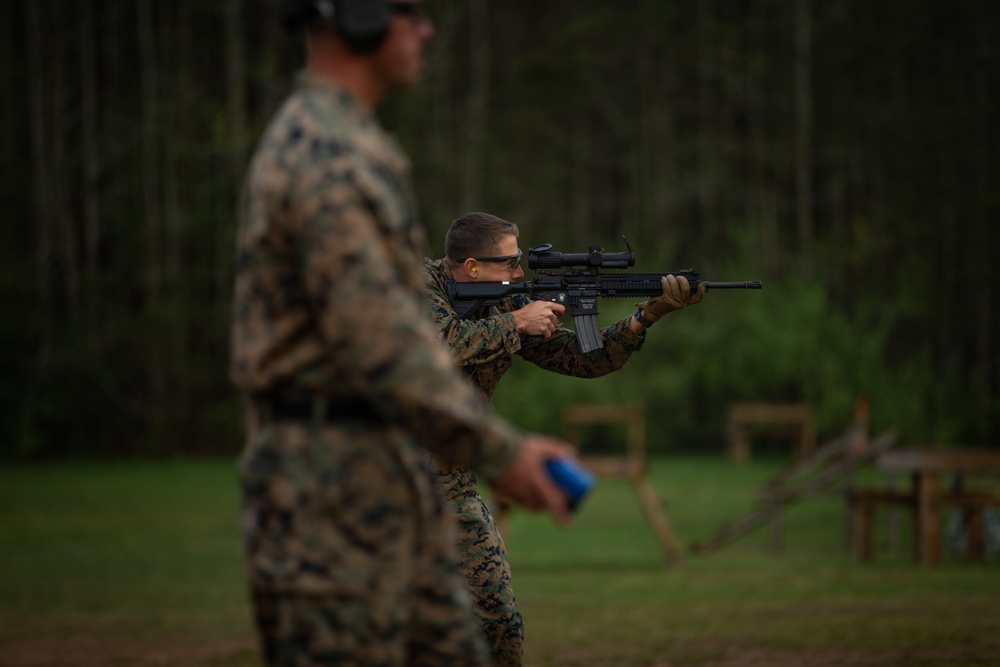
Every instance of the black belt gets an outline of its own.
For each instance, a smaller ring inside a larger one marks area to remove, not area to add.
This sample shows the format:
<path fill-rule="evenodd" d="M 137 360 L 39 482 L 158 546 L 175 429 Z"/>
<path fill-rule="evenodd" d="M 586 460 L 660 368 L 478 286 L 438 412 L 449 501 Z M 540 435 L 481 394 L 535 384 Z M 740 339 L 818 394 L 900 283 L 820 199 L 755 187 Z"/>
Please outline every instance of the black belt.
<path fill-rule="evenodd" d="M 278 398 L 263 396 L 254 399 L 264 421 L 319 421 L 328 422 L 359 421 L 382 422 L 384 418 L 366 402 L 355 399 L 315 398 L 294 399 Z"/>

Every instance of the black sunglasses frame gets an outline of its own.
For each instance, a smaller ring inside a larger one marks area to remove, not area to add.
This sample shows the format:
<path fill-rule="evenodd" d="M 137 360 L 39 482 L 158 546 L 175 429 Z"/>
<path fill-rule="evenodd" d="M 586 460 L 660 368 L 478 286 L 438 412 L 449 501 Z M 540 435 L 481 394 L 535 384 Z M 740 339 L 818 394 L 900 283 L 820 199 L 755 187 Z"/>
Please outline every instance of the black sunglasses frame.
<path fill-rule="evenodd" d="M 517 269 L 520 265 L 523 252 L 519 247 L 517 254 L 503 256 L 481 257 L 474 257 L 462 259 L 457 263 L 463 263 L 468 259 L 473 259 L 480 262 L 499 263 L 507 263 L 507 268 L 512 271 Z"/>

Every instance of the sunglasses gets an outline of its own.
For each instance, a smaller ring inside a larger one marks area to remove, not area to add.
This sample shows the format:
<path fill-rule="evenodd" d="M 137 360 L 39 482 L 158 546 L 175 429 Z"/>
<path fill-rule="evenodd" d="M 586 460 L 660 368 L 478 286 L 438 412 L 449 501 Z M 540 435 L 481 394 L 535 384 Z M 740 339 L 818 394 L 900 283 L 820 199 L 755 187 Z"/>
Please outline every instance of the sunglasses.
<path fill-rule="evenodd" d="M 516 254 L 504 256 L 482 257 L 472 257 L 470 258 L 480 262 L 484 262 L 504 264 L 506 269 L 513 271 L 517 269 L 520 265 L 521 260 L 523 253 L 519 247 Z M 459 263 L 463 263 L 467 259 L 460 260 Z"/>

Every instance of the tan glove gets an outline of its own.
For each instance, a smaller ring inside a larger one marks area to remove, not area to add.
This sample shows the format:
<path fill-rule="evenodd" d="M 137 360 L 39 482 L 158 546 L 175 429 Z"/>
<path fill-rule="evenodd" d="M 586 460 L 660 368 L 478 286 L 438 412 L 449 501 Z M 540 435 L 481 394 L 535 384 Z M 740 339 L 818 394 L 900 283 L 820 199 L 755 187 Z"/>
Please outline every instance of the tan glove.
<path fill-rule="evenodd" d="M 648 327 L 657 321 L 666 314 L 700 302 L 703 298 L 705 290 L 705 283 L 699 283 L 697 291 L 692 294 L 687 279 L 683 276 L 666 275 L 661 278 L 663 294 L 641 303 L 636 304 L 638 318 L 641 323 Z"/>

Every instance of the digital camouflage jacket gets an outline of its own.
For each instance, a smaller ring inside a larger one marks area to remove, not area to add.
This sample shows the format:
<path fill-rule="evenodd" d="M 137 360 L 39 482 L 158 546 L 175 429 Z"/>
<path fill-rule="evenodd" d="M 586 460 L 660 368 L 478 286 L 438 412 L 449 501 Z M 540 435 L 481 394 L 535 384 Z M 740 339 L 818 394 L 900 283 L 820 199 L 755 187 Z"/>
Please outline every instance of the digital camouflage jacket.
<path fill-rule="evenodd" d="M 499 477 L 514 456 L 520 433 L 484 409 L 480 398 L 456 373 L 451 358 L 438 341 L 428 310 L 420 269 L 427 242 L 416 213 L 408 159 L 371 114 L 336 84 L 305 76 L 265 132 L 250 167 L 239 228 L 230 375 L 235 385 L 249 398 L 259 395 L 301 397 L 318 395 L 347 404 L 362 401 L 379 413 L 387 437 L 410 436 L 441 459 L 477 470 L 488 479 Z"/>

